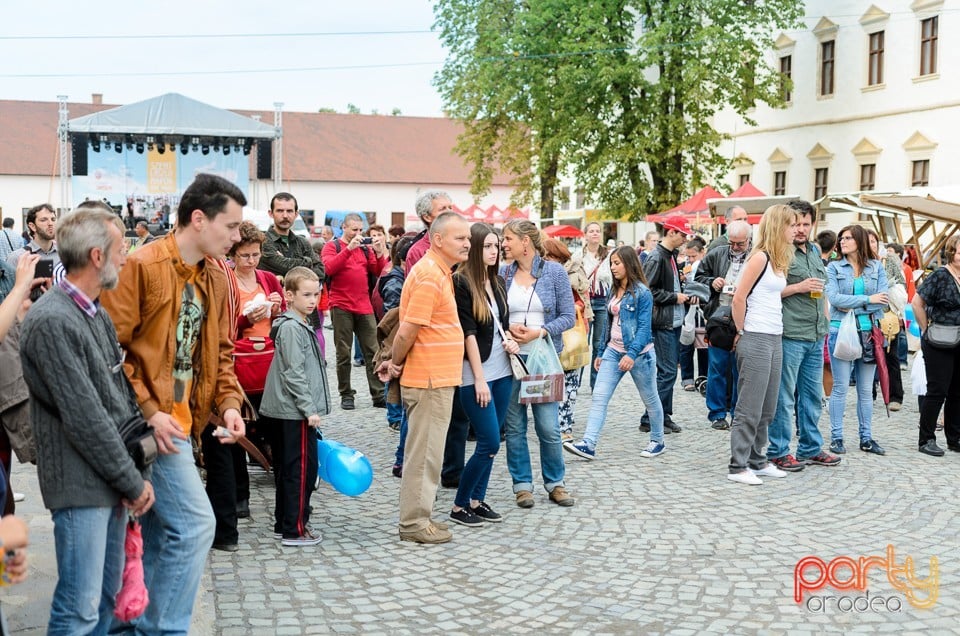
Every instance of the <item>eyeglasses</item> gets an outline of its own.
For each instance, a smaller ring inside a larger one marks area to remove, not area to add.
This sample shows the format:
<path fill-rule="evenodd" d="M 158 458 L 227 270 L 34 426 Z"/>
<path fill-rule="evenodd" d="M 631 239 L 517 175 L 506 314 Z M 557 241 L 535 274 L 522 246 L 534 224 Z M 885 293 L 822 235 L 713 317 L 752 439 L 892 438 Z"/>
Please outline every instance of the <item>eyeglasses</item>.
<path fill-rule="evenodd" d="M 850 236 L 843 236 L 839 238 L 839 242 L 840 241 L 854 240 L 854 237 Z"/>
<path fill-rule="evenodd" d="M 745 240 L 743 241 L 729 241 L 730 246 L 735 247 L 744 247 L 748 245 L 749 240 Z"/>

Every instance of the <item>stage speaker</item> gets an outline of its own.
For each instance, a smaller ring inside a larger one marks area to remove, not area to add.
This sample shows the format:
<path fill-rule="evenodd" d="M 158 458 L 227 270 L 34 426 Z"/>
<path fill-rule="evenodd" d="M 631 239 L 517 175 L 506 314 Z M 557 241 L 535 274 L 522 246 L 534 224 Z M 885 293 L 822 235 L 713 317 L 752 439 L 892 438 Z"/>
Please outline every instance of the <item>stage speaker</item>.
<path fill-rule="evenodd" d="M 257 179 L 272 179 L 272 140 L 257 140 L 257 168 L 256 175 Z"/>
<path fill-rule="evenodd" d="M 88 136 L 85 134 L 75 134 L 71 136 L 72 158 L 72 174 L 76 176 L 86 176 L 88 173 Z"/>

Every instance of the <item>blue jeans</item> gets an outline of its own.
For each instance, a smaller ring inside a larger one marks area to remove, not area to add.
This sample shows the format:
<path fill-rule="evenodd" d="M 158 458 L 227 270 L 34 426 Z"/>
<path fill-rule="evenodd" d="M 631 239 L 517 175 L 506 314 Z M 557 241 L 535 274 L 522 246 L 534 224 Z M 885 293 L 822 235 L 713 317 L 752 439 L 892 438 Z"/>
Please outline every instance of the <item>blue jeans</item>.
<path fill-rule="evenodd" d="M 797 458 L 814 457 L 820 453 L 823 443 L 823 439 L 818 427 L 822 409 L 821 400 L 823 389 L 823 339 L 804 341 L 782 338 L 782 369 L 776 414 L 768 429 L 769 445 L 767 451 L 767 459 L 776 459 L 789 454 L 795 412 L 798 431 Z"/>
<path fill-rule="evenodd" d="M 144 543 L 144 558 L 145 583 L 150 595 L 150 602 L 144 614 L 133 622 L 137 633 L 188 634 L 193 607 L 208 552 L 212 546 L 215 528 L 214 516 L 195 465 L 190 441 L 176 439 L 174 443 L 179 454 L 159 455 L 153 466 L 151 479 L 156 495 L 156 503 L 142 519 Z"/>
<path fill-rule="evenodd" d="M 908 361 L 908 344 L 905 325 L 896 336 L 895 344 L 897 351 L 899 361 L 902 365 L 906 365 Z"/>
<path fill-rule="evenodd" d="M 706 396 L 706 403 L 708 410 L 708 421 L 713 421 L 726 418 L 728 414 L 732 414 L 735 409 L 737 398 L 738 373 L 735 354 L 715 347 L 708 347 L 708 353 L 709 359 Z"/>
<path fill-rule="evenodd" d="M 124 560 L 124 541 L 127 516 L 121 506 L 63 508 L 52 511 L 58 578 L 52 601 L 48 635 L 106 634 L 110 627 L 115 606 L 115 597 L 120 588 Z"/>
<path fill-rule="evenodd" d="M 624 355 L 608 346 L 604 352 L 593 395 L 586 430 L 583 438 L 591 448 L 595 447 L 605 422 L 609 402 L 617 386 L 625 373 L 618 368 L 619 363 Z M 629 373 L 650 416 L 651 441 L 663 443 L 663 410 L 661 406 L 656 379 L 657 360 L 655 350 L 639 355 Z"/>
<path fill-rule="evenodd" d="M 528 420 L 528 405 L 519 404 L 520 382 L 514 379 L 505 424 L 505 435 L 507 450 L 507 466 L 513 482 L 513 493 L 533 490 L 532 468 L 527 440 Z M 529 404 L 533 412 L 535 430 L 539 441 L 541 460 L 541 470 L 545 488 L 550 493 L 555 487 L 564 485 L 565 469 L 559 423 L 559 402 Z"/>
<path fill-rule="evenodd" d="M 402 415 L 400 422 L 399 439 L 397 449 L 395 455 L 395 464 L 402 466 L 404 459 L 404 452 L 407 434 L 408 432 L 408 417 L 406 409 L 401 404 Z"/>
<path fill-rule="evenodd" d="M 364 362 L 363 355 L 358 336 L 354 335 L 353 350 L 353 358 L 355 362 L 359 364 Z"/>
<path fill-rule="evenodd" d="M 706 373 L 708 368 L 708 354 L 706 349 L 697 349 L 695 342 L 688 345 L 681 344 L 679 348 L 679 359 L 681 382 L 682 386 L 693 385 L 696 377 L 701 376 L 706 377 Z"/>
<path fill-rule="evenodd" d="M 601 339 L 607 320 L 608 314 L 606 297 L 599 297 L 590 299 L 591 307 L 595 315 L 590 324 L 590 334 L 592 350 L 590 369 L 590 386 L 592 391 L 596 382 L 597 373 L 591 362 L 603 354 Z"/>
<path fill-rule="evenodd" d="M 400 423 L 403 416 L 403 408 L 402 403 L 396 404 L 392 404 L 386 401 L 390 383 L 389 381 L 384 384 L 383 398 L 387 405 L 386 409 L 387 413 L 387 419 L 389 423 Z"/>
<path fill-rule="evenodd" d="M 500 431 L 505 421 L 513 385 L 513 377 L 508 375 L 488 383 L 492 400 L 483 408 L 476 402 L 476 389 L 474 385 L 460 387 L 459 394 L 460 403 L 475 431 L 476 443 L 473 455 L 468 459 L 462 471 L 454 504 L 462 508 L 467 508 L 471 500 L 484 501 L 495 456 L 500 448 Z"/>
<path fill-rule="evenodd" d="M 850 375 L 856 373 L 857 409 L 860 442 L 872 440 L 871 428 L 873 405 L 872 390 L 876 364 L 865 364 L 861 358 L 852 362 L 831 357 L 831 364 L 834 382 L 829 401 L 829 413 L 831 428 L 831 440 L 843 440 L 843 420 L 846 396 L 849 386 Z M 839 329 L 831 327 L 829 334 L 829 351 L 833 351 Z"/>
<path fill-rule="evenodd" d="M 657 387 L 665 421 L 672 421 L 673 409 L 673 395 L 678 373 L 679 351 L 679 339 L 681 327 L 669 329 L 653 329 L 653 335 L 657 373 Z M 646 411 L 640 419 L 643 424 L 649 423 L 649 411 Z"/>

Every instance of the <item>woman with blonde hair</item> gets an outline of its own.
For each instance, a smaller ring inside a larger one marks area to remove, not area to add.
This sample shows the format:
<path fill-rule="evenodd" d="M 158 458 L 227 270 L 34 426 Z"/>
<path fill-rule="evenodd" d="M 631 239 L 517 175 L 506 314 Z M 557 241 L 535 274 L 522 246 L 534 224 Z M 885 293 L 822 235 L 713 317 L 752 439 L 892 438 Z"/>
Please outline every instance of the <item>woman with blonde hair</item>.
<path fill-rule="evenodd" d="M 796 210 L 786 205 L 775 205 L 767 208 L 762 217 L 755 246 L 746 263 L 741 282 L 737 287 L 732 300 L 732 316 L 738 330 L 734 343 L 738 374 L 738 398 L 731 428 L 731 455 L 728 480 L 750 485 L 762 485 L 761 476 L 782 478 L 788 474 L 767 461 L 766 452 L 768 427 L 776 412 L 782 364 L 781 342 L 783 329 L 781 293 L 786 286 L 786 275 L 795 251 L 793 244 L 796 224 Z"/>
<path fill-rule="evenodd" d="M 544 259 L 541 231 L 531 221 L 514 219 L 505 225 L 503 233 L 503 252 L 513 262 L 502 270 L 506 285 L 510 322 L 510 335 L 521 345 L 520 354 L 525 359 L 535 341 L 549 335 L 558 355 L 563 347 L 562 332 L 572 327 L 575 321 L 574 304 L 569 278 L 561 265 Z M 558 418 L 558 402 L 531 404 L 540 451 L 541 471 L 545 488 L 551 501 L 563 507 L 574 506 L 575 500 L 565 489 L 564 479 L 565 470 Z M 519 403 L 520 381 L 514 380 L 505 424 L 508 468 L 511 476 L 517 505 L 523 509 L 534 506 L 532 467 L 527 441 L 527 405 Z"/>

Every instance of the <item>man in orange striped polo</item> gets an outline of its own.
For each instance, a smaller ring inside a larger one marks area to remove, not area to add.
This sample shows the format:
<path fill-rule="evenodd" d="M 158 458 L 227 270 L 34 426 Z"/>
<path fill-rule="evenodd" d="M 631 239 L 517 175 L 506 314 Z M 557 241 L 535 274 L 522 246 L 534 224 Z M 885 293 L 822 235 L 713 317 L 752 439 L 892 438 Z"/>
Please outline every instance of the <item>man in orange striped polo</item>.
<path fill-rule="evenodd" d="M 400 378 L 402 400 L 408 414 L 408 428 L 400 493 L 400 511 L 399 532 L 401 540 L 427 544 L 445 543 L 453 537 L 445 524 L 432 522 L 431 515 L 440 477 L 446 433 L 453 405 L 454 388 L 461 384 L 464 339 L 457 312 L 452 282 L 452 267 L 467 260 L 470 244 L 469 224 L 456 213 L 448 212 L 438 216 L 429 228 L 431 247 L 406 276 L 399 309 L 400 324 L 393 344 L 392 359 L 381 364 L 378 372 Z"/>

